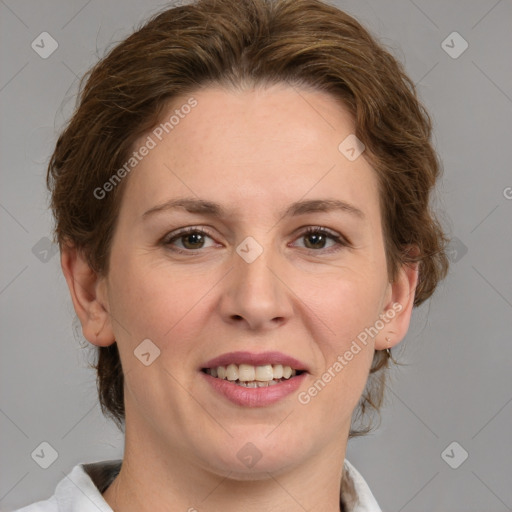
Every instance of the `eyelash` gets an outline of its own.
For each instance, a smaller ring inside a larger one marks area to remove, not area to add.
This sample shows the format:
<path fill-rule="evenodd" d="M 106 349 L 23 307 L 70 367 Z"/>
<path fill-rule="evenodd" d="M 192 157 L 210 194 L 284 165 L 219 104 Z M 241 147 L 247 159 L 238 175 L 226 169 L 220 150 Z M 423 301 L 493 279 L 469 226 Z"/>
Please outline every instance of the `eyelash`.
<path fill-rule="evenodd" d="M 347 239 L 338 234 L 320 226 L 311 226 L 297 236 L 297 239 L 313 234 L 323 235 L 332 240 L 336 243 L 336 246 L 326 249 L 310 249 L 306 248 L 306 250 L 313 252 L 319 252 L 330 253 L 339 251 L 344 247 L 350 247 L 351 245 Z M 198 252 L 201 248 L 197 250 L 190 249 L 186 250 L 171 246 L 173 242 L 190 234 L 201 234 L 213 239 L 213 236 L 206 230 L 200 227 L 187 227 L 189 228 L 184 228 L 176 233 L 168 235 L 162 240 L 162 244 L 177 253 L 190 255 L 193 253 Z"/>

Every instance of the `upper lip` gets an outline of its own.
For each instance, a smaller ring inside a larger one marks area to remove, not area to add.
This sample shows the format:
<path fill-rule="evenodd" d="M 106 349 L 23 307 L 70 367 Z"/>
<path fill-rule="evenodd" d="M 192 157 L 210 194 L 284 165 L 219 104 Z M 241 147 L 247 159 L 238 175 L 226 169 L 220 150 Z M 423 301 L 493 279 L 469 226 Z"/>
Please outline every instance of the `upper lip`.
<path fill-rule="evenodd" d="M 238 365 L 243 364 L 247 364 L 255 366 L 261 366 L 270 364 L 288 366 L 296 370 L 307 371 L 307 368 L 305 364 L 293 357 L 276 351 L 272 351 L 259 353 L 254 353 L 246 351 L 237 351 L 235 352 L 225 353 L 210 360 L 203 364 L 201 368 L 215 368 L 219 366 L 226 366 L 230 364 L 234 364 Z"/>

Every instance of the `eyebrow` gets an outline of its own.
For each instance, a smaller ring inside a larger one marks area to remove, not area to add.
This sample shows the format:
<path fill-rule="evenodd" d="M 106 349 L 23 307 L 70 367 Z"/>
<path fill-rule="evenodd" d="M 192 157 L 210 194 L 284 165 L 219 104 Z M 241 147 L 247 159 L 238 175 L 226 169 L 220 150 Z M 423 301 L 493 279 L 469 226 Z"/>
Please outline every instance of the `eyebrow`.
<path fill-rule="evenodd" d="M 226 218 L 233 216 L 233 212 L 227 210 L 219 204 L 211 201 L 190 197 L 183 197 L 170 200 L 155 206 L 146 211 L 142 217 L 145 219 L 157 213 L 163 212 L 179 208 L 183 208 L 191 213 L 202 214 L 220 218 Z M 279 218 L 288 217 L 292 217 L 312 213 L 337 211 L 341 211 L 352 215 L 361 219 L 365 218 L 363 211 L 347 202 L 335 199 L 316 199 L 299 201 L 293 203 L 279 214 Z"/>

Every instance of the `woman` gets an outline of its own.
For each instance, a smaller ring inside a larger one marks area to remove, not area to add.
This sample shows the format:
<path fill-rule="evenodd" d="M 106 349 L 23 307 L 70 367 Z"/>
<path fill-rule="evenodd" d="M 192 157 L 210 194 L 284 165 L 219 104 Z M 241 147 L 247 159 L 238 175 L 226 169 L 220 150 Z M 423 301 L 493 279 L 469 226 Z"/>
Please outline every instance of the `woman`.
<path fill-rule="evenodd" d="M 431 123 L 401 65 L 350 16 L 317 0 L 202 0 L 162 12 L 116 47 L 88 73 L 76 112 L 60 137 L 49 165 L 48 176 L 63 271 L 86 339 L 98 347 L 98 384 L 101 407 L 125 432 L 124 460 L 79 465 L 58 485 L 54 497 L 21 510 L 207 511 L 236 510 L 380 511 L 378 504 L 362 477 L 345 457 L 348 438 L 370 431 L 363 419 L 381 405 L 391 349 L 405 337 L 413 308 L 428 299 L 446 273 L 445 237 L 428 202 L 440 171 L 430 140 Z"/>

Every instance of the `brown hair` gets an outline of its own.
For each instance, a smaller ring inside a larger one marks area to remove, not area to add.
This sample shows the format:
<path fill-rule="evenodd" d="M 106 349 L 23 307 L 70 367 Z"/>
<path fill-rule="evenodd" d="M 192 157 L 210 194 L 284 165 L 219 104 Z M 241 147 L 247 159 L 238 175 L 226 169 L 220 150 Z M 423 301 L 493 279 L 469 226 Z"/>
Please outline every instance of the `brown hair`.
<path fill-rule="evenodd" d="M 52 207 L 56 221 L 55 234 L 59 244 L 71 243 L 81 250 L 94 271 L 104 275 L 108 273 L 110 246 L 126 178 L 100 200 L 93 192 L 104 185 L 128 159 L 137 139 L 156 125 L 172 99 L 212 85 L 240 88 L 281 83 L 327 92 L 344 103 L 354 115 L 357 136 L 366 146 L 365 154 L 378 176 L 389 279 L 393 281 L 401 264 L 419 262 L 419 277 L 414 304 L 419 305 L 431 296 L 439 282 L 447 273 L 446 238 L 430 206 L 430 194 L 440 173 L 440 166 L 430 140 L 432 127 L 430 117 L 418 100 L 413 82 L 406 75 L 401 64 L 351 16 L 319 0 L 199 0 L 194 3 L 165 10 L 152 18 L 141 28 L 115 47 L 83 77 L 75 113 L 59 138 L 49 164 L 47 182 L 52 195 Z M 122 428 L 124 423 L 123 374 L 117 346 L 98 348 L 97 379 L 101 408 Z M 355 413 L 361 417 L 368 408 L 378 410 L 382 403 L 388 356 L 387 351 L 376 351 L 367 384 Z M 353 436 L 371 431 L 369 427 L 349 432 Z"/>

